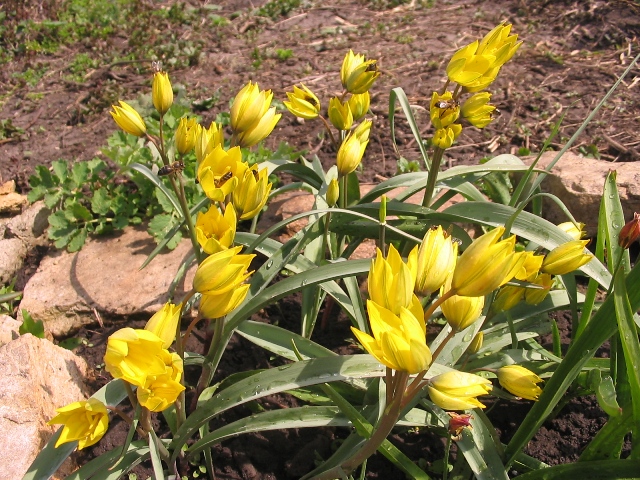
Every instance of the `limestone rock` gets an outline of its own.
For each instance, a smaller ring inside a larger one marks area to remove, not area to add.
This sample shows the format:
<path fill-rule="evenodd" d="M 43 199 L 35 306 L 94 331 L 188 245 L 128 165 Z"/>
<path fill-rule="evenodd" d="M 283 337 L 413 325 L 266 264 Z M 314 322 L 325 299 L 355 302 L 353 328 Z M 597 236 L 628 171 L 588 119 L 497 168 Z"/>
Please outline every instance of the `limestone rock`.
<path fill-rule="evenodd" d="M 0 213 L 6 213 L 10 214 L 19 213 L 24 205 L 28 204 L 26 197 L 17 193 L 13 192 L 5 195 L 0 195 Z"/>
<path fill-rule="evenodd" d="M 152 316 L 168 299 L 168 291 L 178 269 L 191 253 L 191 243 L 184 239 L 175 250 L 159 254 L 144 270 L 139 269 L 156 245 L 143 228 L 127 228 L 121 235 L 91 239 L 79 252 L 54 251 L 43 259 L 36 273 L 27 283 L 19 310 L 26 309 L 35 320 L 43 320 L 46 330 L 56 336 L 64 336 L 84 325 L 96 322 L 96 312 L 104 317 L 119 316 L 144 315 Z M 191 288 L 195 267 L 194 265 L 177 288 L 176 295 L 177 299 Z"/>
<path fill-rule="evenodd" d="M 3 467 L 2 477 L 8 479 L 20 479 L 25 473 L 35 457 L 57 428 L 45 424 L 56 414 L 55 409 L 65 405 L 85 398 L 83 379 L 87 372 L 87 366 L 84 360 L 46 340 L 26 334 L 0 348 L 0 441 L 0 463 Z M 73 466 L 68 459 L 62 468 L 67 474 L 72 471 Z"/>
<path fill-rule="evenodd" d="M 22 266 L 27 254 L 27 247 L 19 238 L 6 238 L 4 239 L 0 239 L 0 284 L 6 284 L 13 278 Z"/>
<path fill-rule="evenodd" d="M 38 245 L 42 245 L 48 241 L 44 235 L 45 231 L 48 226 L 48 218 L 50 211 L 44 204 L 44 202 L 40 201 L 31 205 L 21 214 L 12 218 L 7 222 L 5 236 L 7 238 L 19 238 L 26 244 L 28 249 Z"/>
<path fill-rule="evenodd" d="M 542 190 L 555 195 L 563 201 L 577 221 L 585 223 L 588 236 L 595 236 L 597 229 L 597 222 L 599 209 L 602 196 L 605 177 L 610 170 L 616 170 L 618 190 L 626 220 L 632 219 L 633 212 L 640 212 L 640 165 L 636 162 L 623 162 L 617 163 L 581 157 L 569 152 L 564 155 L 553 168 L 550 175 L 542 182 Z M 554 223 L 560 223 L 568 220 L 558 207 L 552 202 L 545 199 L 543 213 L 545 218 Z M 547 166 L 555 156 L 556 152 L 545 152 L 536 166 L 543 168 Z M 530 165 L 533 158 L 523 159 Z"/>
<path fill-rule="evenodd" d="M 9 316 L 5 315 L 0 315 L 0 347 L 16 339 L 20 336 L 19 330 L 21 323 Z"/>

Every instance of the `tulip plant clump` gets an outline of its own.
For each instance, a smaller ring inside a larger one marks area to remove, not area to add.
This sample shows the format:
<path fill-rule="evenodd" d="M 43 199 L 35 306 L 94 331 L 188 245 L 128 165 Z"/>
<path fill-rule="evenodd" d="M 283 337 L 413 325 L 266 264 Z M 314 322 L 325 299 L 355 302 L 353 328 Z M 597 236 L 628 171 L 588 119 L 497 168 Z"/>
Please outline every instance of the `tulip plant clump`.
<path fill-rule="evenodd" d="M 150 460 L 156 478 L 180 478 L 194 461 L 204 464 L 213 479 L 212 446 L 229 437 L 252 431 L 337 425 L 352 429 L 346 441 L 303 478 L 324 479 L 366 477 L 366 460 L 378 451 L 409 478 L 508 479 L 510 474 L 528 479 L 559 477 L 597 467 L 618 478 L 640 471 L 636 434 L 640 429 L 640 376 L 635 364 L 640 355 L 634 313 L 640 306 L 639 272 L 631 268 L 627 249 L 640 235 L 638 215 L 625 228 L 613 171 L 605 181 L 595 255 L 587 251 L 582 226 L 569 215 L 566 222 L 556 226 L 539 217 L 539 185 L 547 171 L 526 165 L 514 155 L 501 155 L 482 165 L 439 171 L 440 161 L 464 128 L 483 128 L 492 121 L 491 93 L 487 89 L 521 45 L 508 24 L 500 24 L 481 39 L 458 50 L 447 64 L 447 83 L 430 97 L 432 157 L 427 152 L 403 90 L 392 89 L 389 108 L 393 132 L 396 104 L 401 105 L 420 146 L 427 171 L 393 177 L 360 198 L 357 176 L 373 125 L 369 118 L 370 91 L 380 74 L 376 61 L 348 51 L 339 74 L 343 92 L 329 100 L 325 119 L 320 99 L 305 85 L 294 86 L 283 105 L 298 118 L 321 121 L 335 147 L 335 166 L 325 172 L 317 158 L 296 163 L 276 159 L 249 167 L 240 149 L 254 146 L 271 134 L 281 116 L 271 104 L 273 95 L 250 81 L 236 96 L 230 111 L 230 138 L 220 124 L 201 125 L 193 118 L 182 118 L 174 138 L 165 138 L 162 119 L 174 100 L 168 73 L 155 71 L 151 98 L 160 120 L 159 136 L 149 136 L 143 116 L 123 100 L 111 110 L 114 121 L 125 132 L 145 139 L 162 164 L 136 167 L 159 185 L 167 178 L 173 191 L 163 190 L 180 214 L 198 265 L 191 291 L 177 303 L 167 302 L 142 329 L 122 328 L 109 337 L 104 368 L 114 379 L 88 400 L 61 407 L 49 424 L 62 425 L 24 478 L 47 478 L 75 448 L 81 449 L 100 441 L 115 414 L 131 425 L 126 443 L 85 464 L 68 479 L 117 479 L 143 460 Z M 574 465 L 549 467 L 524 454 L 522 449 L 569 391 L 595 393 L 609 420 Z M 316 197 L 313 209 L 274 225 L 262 234 L 238 231 L 239 220 L 255 220 L 268 200 L 291 186 L 272 191 L 269 174 L 287 172 Z M 221 355 L 234 332 L 290 362 L 272 370 L 250 372 L 212 384 Z M 446 455 L 426 471 L 386 439 L 398 423 L 445 435 Z M 310 339 L 324 300 L 337 304 L 352 323 L 353 342 L 362 348 L 354 355 L 338 355 Z M 314 393 L 303 407 L 265 411 L 212 430 L 210 421 L 231 407 L 284 391 L 296 396 L 301 388 Z M 533 401 L 530 412 L 505 446 L 483 410 L 500 399 Z M 251 315 L 289 294 L 301 291 L 303 300 L 299 333 L 250 320 Z M 474 184 L 493 172 L 520 172 L 521 178 L 508 204 L 489 203 Z M 197 178 L 207 201 L 188 206 L 182 178 L 184 156 L 195 150 Z M 205 356 L 185 351 L 186 342 L 197 322 L 208 322 L 214 334 Z M 546 315 L 555 310 L 573 311 L 571 347 L 562 353 L 556 326 Z M 270 234 L 304 216 L 309 224 L 283 245 L 270 238 Z M 377 240 L 378 249 L 373 260 L 350 260 L 351 253 L 367 237 Z M 151 420 L 161 411 L 172 432 L 159 438 Z M 535 338 L 546 331 L 556 334 L 553 351 L 545 350 Z M 623 439 L 634 432 L 631 459 L 620 460 Z M 473 239 L 459 226 L 463 223 L 480 224 L 485 233 Z M 594 352 L 609 339 L 612 359 L 593 359 Z M 199 381 L 186 383 L 184 368 L 199 369 Z M 589 277 L 586 294 L 577 289 L 577 272 Z M 405 198 L 424 191 L 422 205 L 407 204 Z M 466 201 L 443 208 L 445 201 L 458 192 Z M 366 277 L 368 292 L 363 299 L 358 280 Z M 452 464 L 449 449 L 455 441 L 459 450 Z M 606 293 L 605 301 L 595 302 L 599 287 Z M 128 397 L 130 415 L 118 405 Z M 440 333 L 427 337 L 427 326 Z"/>

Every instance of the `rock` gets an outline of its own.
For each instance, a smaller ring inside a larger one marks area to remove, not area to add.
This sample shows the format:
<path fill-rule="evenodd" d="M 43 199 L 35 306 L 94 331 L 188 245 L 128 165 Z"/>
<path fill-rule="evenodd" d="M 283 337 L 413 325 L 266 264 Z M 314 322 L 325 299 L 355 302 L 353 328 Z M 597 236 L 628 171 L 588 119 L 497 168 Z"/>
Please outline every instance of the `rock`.
<path fill-rule="evenodd" d="M 9 316 L 5 315 L 0 315 L 0 347 L 16 339 L 20 336 L 19 330 L 21 323 Z"/>
<path fill-rule="evenodd" d="M 26 309 L 36 321 L 42 320 L 47 331 L 58 337 L 65 336 L 84 325 L 97 322 L 96 313 L 107 317 L 141 315 L 152 316 L 168 299 L 168 291 L 178 269 L 191 253 L 191 243 L 184 239 L 175 250 L 159 254 L 143 271 L 139 269 L 156 245 L 143 228 L 126 228 L 122 235 L 90 239 L 80 252 L 55 251 L 43 259 L 35 275 L 30 279 L 25 287 L 20 309 Z M 195 269 L 194 265 L 176 290 L 175 298 L 179 298 L 190 289 Z"/>
<path fill-rule="evenodd" d="M 0 432 L 0 462 L 3 466 L 2 476 L 7 479 L 21 479 L 35 457 L 57 428 L 45 424 L 56 414 L 55 409 L 85 398 L 83 379 L 87 372 L 87 366 L 84 360 L 46 340 L 26 334 L 0 348 Z M 68 459 L 58 472 L 63 476 L 68 475 L 76 466 Z"/>
<path fill-rule="evenodd" d="M 3 195 L 0 195 L 0 213 L 5 214 L 12 214 L 19 213 L 24 205 L 28 203 L 26 197 L 17 193 L 14 192 Z"/>
<path fill-rule="evenodd" d="M 12 218 L 6 225 L 5 238 L 20 238 L 26 245 L 29 250 L 38 245 L 42 245 L 48 242 L 44 234 L 48 226 L 48 218 L 50 211 L 44 204 L 44 202 L 40 201 L 31 205 L 21 214 Z"/>
<path fill-rule="evenodd" d="M 27 254 L 27 247 L 19 238 L 7 238 L 5 239 L 0 239 L 0 284 L 7 284 L 16 274 L 22 266 Z"/>
<path fill-rule="evenodd" d="M 14 180 L 10 180 L 0 185 L 0 196 L 3 195 L 7 195 L 16 191 L 16 185 Z"/>
<path fill-rule="evenodd" d="M 593 238 L 597 231 L 597 222 L 605 177 L 610 170 L 615 170 L 617 174 L 617 185 L 626 220 L 630 220 L 633 216 L 633 212 L 640 212 L 640 165 L 636 162 L 613 163 L 606 161 L 580 157 L 568 151 L 563 156 L 553 168 L 550 175 L 542 182 L 542 190 L 556 196 L 563 201 L 577 221 L 585 223 L 587 235 Z M 565 214 L 559 209 L 555 203 L 545 199 L 543 213 L 544 218 L 557 224 L 568 220 Z M 546 152 L 541 158 L 537 166 L 544 169 L 555 156 L 557 152 Z M 530 164 L 535 158 L 524 158 L 526 164 Z"/>

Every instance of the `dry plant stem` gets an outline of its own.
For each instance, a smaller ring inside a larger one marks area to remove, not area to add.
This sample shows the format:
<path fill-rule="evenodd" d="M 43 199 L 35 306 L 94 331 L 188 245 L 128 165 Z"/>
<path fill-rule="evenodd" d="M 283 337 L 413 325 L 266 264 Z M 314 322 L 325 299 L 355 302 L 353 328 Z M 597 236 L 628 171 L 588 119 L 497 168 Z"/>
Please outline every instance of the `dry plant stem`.
<path fill-rule="evenodd" d="M 433 302 L 429 309 L 425 311 L 424 318 L 425 322 L 428 321 L 438 307 L 446 300 L 455 294 L 455 291 L 452 289 L 448 291 L 443 295 L 441 295 L 438 299 Z"/>
<path fill-rule="evenodd" d="M 325 118 L 321 115 L 319 115 L 319 117 L 322 121 L 324 124 L 326 129 L 330 136 L 333 145 L 336 150 L 340 147 L 339 146 L 336 141 L 331 129 L 331 127 Z"/>
<path fill-rule="evenodd" d="M 432 355 L 433 361 L 435 361 L 446 345 L 455 335 L 457 333 L 456 331 L 452 329 L 447 335 L 440 345 L 437 348 Z"/>
<path fill-rule="evenodd" d="M 138 404 L 136 395 L 135 395 L 131 386 L 128 382 L 122 380 L 124 383 L 128 398 L 133 408 L 135 408 Z"/>
<path fill-rule="evenodd" d="M 427 184 L 424 195 L 422 205 L 424 207 L 428 207 L 431 203 L 432 198 L 435 190 L 435 186 L 437 179 L 441 162 L 444 154 L 444 149 L 436 147 L 433 154 L 432 159 L 431 165 L 429 169 Z"/>
<path fill-rule="evenodd" d="M 123 420 L 131 427 L 133 424 L 133 420 L 127 415 L 119 409 L 115 407 L 107 405 L 105 405 L 106 408 L 116 414 Z M 141 429 L 142 428 L 137 427 L 136 430 L 139 435 L 143 437 L 146 436 L 146 432 Z"/>
<path fill-rule="evenodd" d="M 318 475 L 312 478 L 315 480 L 330 480 L 343 477 L 351 472 L 377 451 L 378 448 L 386 438 L 396 424 L 401 411 L 401 406 L 404 398 L 403 393 L 406 388 L 409 377 L 409 373 L 396 371 L 393 382 L 393 386 L 394 394 L 392 402 L 387 406 L 375 429 L 369 438 L 358 452 L 352 457 L 340 465 Z"/>

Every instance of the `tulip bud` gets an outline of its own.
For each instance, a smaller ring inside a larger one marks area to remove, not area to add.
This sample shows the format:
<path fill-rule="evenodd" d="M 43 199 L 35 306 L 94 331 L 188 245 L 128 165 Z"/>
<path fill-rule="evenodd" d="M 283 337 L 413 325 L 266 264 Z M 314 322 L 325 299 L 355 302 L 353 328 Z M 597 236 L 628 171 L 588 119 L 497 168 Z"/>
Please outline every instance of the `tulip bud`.
<path fill-rule="evenodd" d="M 530 288 L 525 288 L 525 303 L 532 305 L 536 305 L 540 303 L 545 299 L 549 292 L 553 283 L 553 280 L 551 275 L 543 273 L 538 275 L 534 278 L 529 280 L 530 282 L 542 287 L 538 289 Z"/>
<path fill-rule="evenodd" d="M 288 101 L 284 101 L 283 103 L 290 112 L 297 117 L 305 119 L 314 119 L 319 115 L 320 109 L 320 103 L 316 95 L 308 89 L 305 85 L 301 84 L 302 89 L 295 86 L 293 86 L 294 92 L 287 92 Z"/>
<path fill-rule="evenodd" d="M 365 120 L 359 124 L 353 131 L 353 135 L 357 136 L 361 143 L 369 139 L 370 132 L 372 125 L 372 120 Z"/>
<path fill-rule="evenodd" d="M 177 327 L 180 320 L 180 315 L 182 307 L 182 303 L 175 305 L 171 303 L 167 303 L 151 317 L 145 326 L 145 330 L 149 331 L 153 333 L 162 340 L 162 348 L 167 349 L 174 342 L 177 332 Z"/>
<path fill-rule="evenodd" d="M 525 293 L 525 288 L 511 285 L 507 285 L 502 287 L 498 292 L 491 306 L 492 311 L 497 313 L 510 310 L 520 302 Z"/>
<path fill-rule="evenodd" d="M 381 224 L 386 224 L 387 212 L 387 196 L 383 194 L 380 199 L 379 218 L 380 225 Z"/>
<path fill-rule="evenodd" d="M 514 395 L 529 400 L 537 401 L 543 390 L 536 384 L 542 382 L 542 379 L 528 369 L 518 365 L 508 365 L 498 369 L 497 374 L 500 385 Z"/>
<path fill-rule="evenodd" d="M 343 177 L 356 170 L 361 161 L 369 140 L 361 141 L 359 137 L 352 132 L 352 133 L 347 136 L 342 143 L 337 154 L 337 166 L 340 177 Z"/>
<path fill-rule="evenodd" d="M 473 95 L 462 104 L 461 112 L 462 116 L 474 126 L 478 128 L 484 128 L 493 120 L 492 112 L 497 108 L 493 105 L 488 104 L 492 94 L 488 92 L 482 92 Z"/>
<path fill-rule="evenodd" d="M 198 129 L 198 125 L 195 118 L 188 119 L 185 117 L 181 117 L 175 136 L 175 140 L 176 148 L 181 155 L 185 155 L 194 149 L 196 141 L 196 134 Z"/>
<path fill-rule="evenodd" d="M 579 240 L 585 236 L 584 228 L 585 224 L 581 223 L 574 224 L 573 222 L 564 222 L 557 225 L 557 227 L 564 231 L 564 232 L 568 234 L 575 240 Z"/>
<path fill-rule="evenodd" d="M 619 234 L 618 241 L 619 245 L 624 249 L 628 249 L 632 243 L 640 238 L 640 213 L 634 213 L 634 218 L 625 224 L 621 230 Z"/>
<path fill-rule="evenodd" d="M 112 111 L 109 112 L 118 126 L 127 133 L 140 137 L 145 135 L 146 131 L 146 126 L 144 121 L 136 110 L 124 101 L 119 101 L 120 106 L 112 105 Z"/>
<path fill-rule="evenodd" d="M 484 296 L 467 297 L 467 296 L 454 295 L 444 301 L 441 305 L 442 312 L 451 328 L 456 332 L 462 331 L 477 321 L 481 316 L 484 305 Z M 441 290 L 442 294 L 445 292 L 446 284 Z"/>
<path fill-rule="evenodd" d="M 243 174 L 238 177 L 239 183 L 232 195 L 232 202 L 238 214 L 240 220 L 244 220 L 251 219 L 258 215 L 268 200 L 272 185 L 268 180 L 268 172 L 266 168 L 258 170 L 258 164 L 254 165 L 246 169 Z"/>
<path fill-rule="evenodd" d="M 173 92 L 172 87 L 166 72 L 155 72 L 152 87 L 152 99 L 154 106 L 162 117 L 170 108 L 173 102 Z"/>
<path fill-rule="evenodd" d="M 462 130 L 462 125 L 454 123 L 444 128 L 437 129 L 434 134 L 432 141 L 433 145 L 438 148 L 445 149 L 450 148 L 453 144 L 455 140 L 460 134 Z"/>
<path fill-rule="evenodd" d="M 344 89 L 350 93 L 355 94 L 362 94 L 369 90 L 373 83 L 378 77 L 380 73 L 378 69 L 376 60 L 369 60 L 365 61 L 364 55 L 360 54 L 355 55 L 351 49 L 345 56 L 341 69 L 341 79 Z"/>
<path fill-rule="evenodd" d="M 361 94 L 356 94 L 352 95 L 349 99 L 348 104 L 353 116 L 353 120 L 356 121 L 360 120 L 369 110 L 370 104 L 370 95 L 368 91 Z"/>
<path fill-rule="evenodd" d="M 441 225 L 436 228 L 432 228 L 427 231 L 419 248 L 415 292 L 423 296 L 429 296 L 443 285 L 449 275 L 451 275 L 455 267 L 457 257 L 458 243 L 454 241 L 451 236 L 442 229 Z"/>
<path fill-rule="evenodd" d="M 492 388 L 491 381 L 480 376 L 463 372 L 453 370 L 429 379 L 428 390 L 431 401 L 441 408 L 448 410 L 464 410 L 474 408 L 485 408 L 485 405 L 479 402 L 476 397 L 488 394 Z"/>
<path fill-rule="evenodd" d="M 564 243 L 555 248 L 545 256 L 541 269 L 541 271 L 554 275 L 562 275 L 576 270 L 593 259 L 593 255 L 584 253 L 584 247 L 590 242 L 587 240 L 577 240 Z"/>
<path fill-rule="evenodd" d="M 328 113 L 329 119 L 333 126 L 340 130 L 350 130 L 353 124 L 353 116 L 348 102 L 342 103 L 338 97 L 332 97 L 329 102 Z"/>
<path fill-rule="evenodd" d="M 271 90 L 266 91 L 260 90 L 258 84 L 254 84 L 250 81 L 236 96 L 232 105 L 230 113 L 231 128 L 233 130 L 237 145 L 246 148 L 250 147 L 258 143 L 270 134 L 279 120 L 282 114 L 275 114 L 275 107 L 270 107 L 273 95 Z"/>
<path fill-rule="evenodd" d="M 448 429 L 450 435 L 455 438 L 459 438 L 461 435 L 464 428 L 472 428 L 470 422 L 473 417 L 469 414 L 458 414 L 454 412 L 447 412 L 450 418 Z"/>
<path fill-rule="evenodd" d="M 223 124 L 212 122 L 211 123 L 208 129 L 200 125 L 197 125 L 195 135 L 195 151 L 198 162 L 202 162 L 206 156 L 214 150 L 218 146 L 224 147 L 224 133 L 222 125 Z"/>
<path fill-rule="evenodd" d="M 326 200 L 329 207 L 332 207 L 336 205 L 339 199 L 340 190 L 339 189 L 339 185 L 337 179 L 333 178 L 328 185 L 326 195 Z"/>
<path fill-rule="evenodd" d="M 482 331 L 479 331 L 475 336 L 468 346 L 467 351 L 468 354 L 474 354 L 476 353 L 482 348 L 484 335 Z"/>

